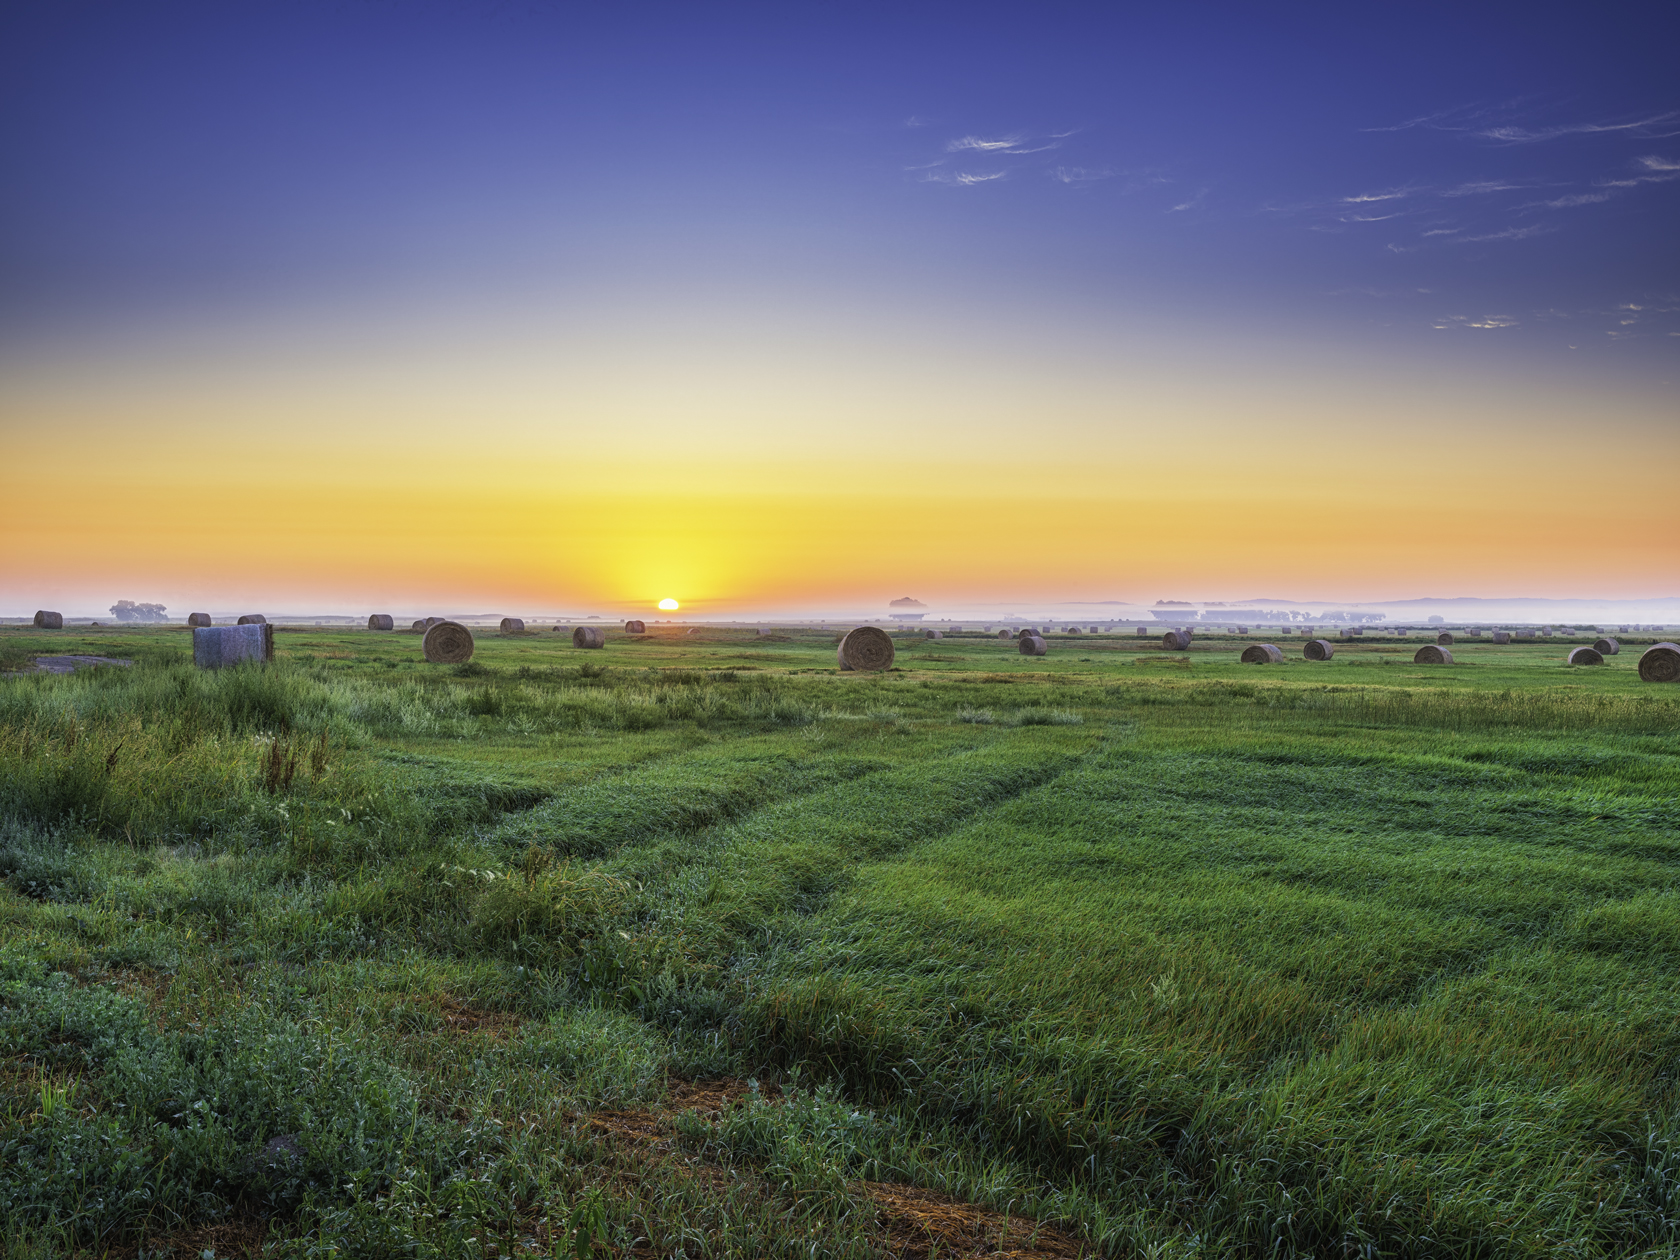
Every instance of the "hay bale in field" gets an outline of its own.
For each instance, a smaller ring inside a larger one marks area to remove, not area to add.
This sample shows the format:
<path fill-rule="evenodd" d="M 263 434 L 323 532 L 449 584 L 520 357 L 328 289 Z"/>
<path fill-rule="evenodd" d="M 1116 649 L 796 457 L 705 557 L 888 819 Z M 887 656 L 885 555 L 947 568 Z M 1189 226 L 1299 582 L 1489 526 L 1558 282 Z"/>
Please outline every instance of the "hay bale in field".
<path fill-rule="evenodd" d="M 878 627 L 866 625 L 857 627 L 846 633 L 837 646 L 837 662 L 841 671 L 881 672 L 891 668 L 895 657 L 895 646 L 890 635 Z"/>
<path fill-rule="evenodd" d="M 1480 628 L 1470 628 L 1467 632 L 1470 637 L 1479 638 L 1481 637 L 1483 632 Z"/>
<path fill-rule="evenodd" d="M 1494 644 L 1499 645 L 1510 644 L 1512 635 L 1505 631 L 1494 631 L 1491 637 Z"/>
<path fill-rule="evenodd" d="M 1657 642 L 1642 654 L 1638 667 L 1639 677 L 1645 682 L 1680 682 L 1680 647 L 1673 642 Z"/>
<path fill-rule="evenodd" d="M 208 613 L 196 612 L 188 615 L 186 624 L 190 627 L 209 627 L 212 623 L 212 618 Z"/>
<path fill-rule="evenodd" d="M 39 629 L 63 629 L 63 618 L 60 612 L 46 610 L 39 610 L 34 614 L 33 627 Z"/>
<path fill-rule="evenodd" d="M 1437 633 L 1436 640 L 1437 644 L 1443 646 L 1451 646 L 1454 642 L 1454 636 L 1449 632 L 1443 632 Z"/>
<path fill-rule="evenodd" d="M 1303 657 L 1309 661 L 1321 662 L 1330 660 L 1334 654 L 1334 645 L 1325 639 L 1312 639 L 1303 645 Z"/>
<path fill-rule="evenodd" d="M 944 638 L 944 632 L 936 629 L 924 629 L 924 637 L 930 640 Z"/>
<path fill-rule="evenodd" d="M 1447 648 L 1435 645 L 1426 645 L 1418 650 L 1414 657 L 1414 664 L 1454 664 L 1453 656 Z"/>
<path fill-rule="evenodd" d="M 368 617 L 368 629 L 374 631 L 391 631 L 394 627 L 394 622 L 392 616 L 387 614 L 375 614 Z"/>
<path fill-rule="evenodd" d="M 1615 638 L 1601 637 L 1591 646 L 1603 656 L 1619 655 L 1619 643 Z"/>
<path fill-rule="evenodd" d="M 474 640 L 469 630 L 461 624 L 446 620 L 438 620 L 425 630 L 422 645 L 425 659 L 430 663 L 443 664 L 464 664 L 470 660 L 474 652 Z"/>
<path fill-rule="evenodd" d="M 1248 664 L 1275 664 L 1284 662 L 1284 655 L 1279 648 L 1271 644 L 1256 644 L 1246 647 L 1240 656 L 1241 663 Z"/>
<path fill-rule="evenodd" d="M 701 634 L 703 630 L 699 627 L 692 627 L 685 630 L 685 635 L 692 636 Z"/>
<path fill-rule="evenodd" d="M 1165 651 L 1182 651 L 1187 650 L 1190 644 L 1190 637 L 1187 632 L 1179 630 L 1169 630 L 1162 637 L 1162 646 Z"/>
<path fill-rule="evenodd" d="M 1604 665 L 1604 656 L 1595 647 L 1581 646 L 1571 649 L 1566 659 L 1568 664 L 1585 666 Z"/>
<path fill-rule="evenodd" d="M 599 649 L 605 646 L 605 637 L 604 630 L 597 626 L 580 626 L 573 629 L 572 634 L 572 643 L 574 648 L 585 649 Z"/>
<path fill-rule="evenodd" d="M 646 626 L 644 621 L 636 619 L 631 619 L 626 622 L 624 628 L 625 633 L 630 634 L 642 634 L 646 633 Z"/>
<path fill-rule="evenodd" d="M 1007 629 L 1000 629 L 997 633 L 997 638 L 1001 640 L 1008 640 L 1014 637 L 1013 633 Z"/>
<path fill-rule="evenodd" d="M 273 628 L 265 622 L 255 623 L 247 622 L 241 625 L 214 627 L 194 627 L 193 632 L 193 648 L 194 664 L 201 669 L 215 669 L 250 661 L 261 664 L 274 660 Z"/>
<path fill-rule="evenodd" d="M 1148 627 L 1143 625 L 1136 626 L 1136 635 L 1139 637 L 1148 637 L 1150 632 Z"/>
<path fill-rule="evenodd" d="M 267 624 L 266 618 L 262 613 L 241 615 L 237 620 L 237 625 L 258 625 Z"/>
<path fill-rule="evenodd" d="M 429 627 L 426 619 L 416 619 L 411 626 L 411 630 L 416 631 L 422 631 Z"/>
<path fill-rule="evenodd" d="M 1249 633 L 1249 628 L 1246 626 L 1240 625 L 1236 627 L 1236 633 L 1240 635 L 1245 635 Z"/>
<path fill-rule="evenodd" d="M 1019 653 L 1026 656 L 1042 656 L 1047 654 L 1047 644 L 1041 636 L 1033 635 L 1023 637 L 1017 640 Z"/>
<path fill-rule="evenodd" d="M 525 628 L 523 620 L 515 617 L 504 617 L 499 624 L 499 629 L 502 634 L 522 633 Z"/>

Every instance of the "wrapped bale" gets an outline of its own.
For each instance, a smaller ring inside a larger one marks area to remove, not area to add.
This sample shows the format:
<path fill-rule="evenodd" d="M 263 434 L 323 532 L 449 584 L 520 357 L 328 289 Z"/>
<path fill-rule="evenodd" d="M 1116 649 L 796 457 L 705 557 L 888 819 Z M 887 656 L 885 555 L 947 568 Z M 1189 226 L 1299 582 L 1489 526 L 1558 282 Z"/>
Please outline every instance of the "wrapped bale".
<path fill-rule="evenodd" d="M 1276 664 L 1284 662 L 1284 655 L 1279 648 L 1271 644 L 1254 644 L 1244 649 L 1240 659 L 1243 664 Z"/>
<path fill-rule="evenodd" d="M 572 634 L 572 643 L 574 648 L 585 649 L 599 649 L 605 646 L 605 636 L 604 631 L 601 627 L 593 626 L 581 626 L 573 629 Z"/>
<path fill-rule="evenodd" d="M 1638 667 L 1639 677 L 1645 682 L 1680 682 L 1680 647 L 1673 642 L 1657 642 L 1642 654 Z"/>
<path fill-rule="evenodd" d="M 1499 645 L 1509 644 L 1511 641 L 1511 633 L 1503 631 L 1494 631 L 1491 637 L 1494 644 Z"/>
<path fill-rule="evenodd" d="M 190 627 L 208 627 L 212 625 L 212 618 L 208 613 L 196 612 L 188 615 L 186 624 Z"/>
<path fill-rule="evenodd" d="M 274 660 L 273 627 L 265 623 L 246 623 L 242 625 L 214 627 L 194 627 L 193 632 L 194 665 L 202 669 L 216 669 L 248 662 L 263 664 Z"/>
<path fill-rule="evenodd" d="M 374 631 L 391 631 L 394 627 L 394 622 L 392 616 L 388 614 L 375 614 L 368 617 L 368 629 Z"/>
<path fill-rule="evenodd" d="M 1619 643 L 1615 638 L 1603 637 L 1595 641 L 1592 648 L 1604 656 L 1619 655 Z"/>
<path fill-rule="evenodd" d="M 633 619 L 626 622 L 624 628 L 626 634 L 642 634 L 646 633 L 645 621 Z"/>
<path fill-rule="evenodd" d="M 878 672 L 891 668 L 895 657 L 895 648 L 891 636 L 878 627 L 866 625 L 857 627 L 845 634 L 837 648 L 837 662 L 842 671 Z"/>
<path fill-rule="evenodd" d="M 474 640 L 469 630 L 461 624 L 445 620 L 438 620 L 425 630 L 422 646 L 425 659 L 430 663 L 443 664 L 463 664 L 471 660 L 474 650 Z"/>
<path fill-rule="evenodd" d="M 1047 652 L 1047 645 L 1044 639 L 1037 635 L 1030 635 L 1017 640 L 1020 655 L 1031 656 L 1044 656 Z"/>
<path fill-rule="evenodd" d="M 55 611 L 39 610 L 34 614 L 33 627 L 39 629 L 63 629 L 63 618 L 61 613 Z"/>
<path fill-rule="evenodd" d="M 1454 664 L 1453 656 L 1447 648 L 1435 645 L 1426 645 L 1418 650 L 1414 657 L 1414 664 Z"/>
<path fill-rule="evenodd" d="M 1330 660 L 1334 654 L 1334 645 L 1325 639 L 1312 639 L 1303 645 L 1303 657 L 1309 661 L 1321 662 Z"/>
<path fill-rule="evenodd" d="M 1604 664 L 1604 656 L 1593 647 L 1582 646 L 1571 649 L 1566 659 L 1568 664 L 1573 665 L 1588 666 Z"/>
<path fill-rule="evenodd" d="M 500 633 L 505 634 L 522 633 L 525 628 L 523 620 L 515 617 L 504 617 L 499 624 Z"/>
<path fill-rule="evenodd" d="M 1444 646 L 1451 646 L 1454 642 L 1454 637 L 1451 633 L 1443 631 L 1437 634 L 1436 639 L 1437 645 Z"/>
<path fill-rule="evenodd" d="M 258 625 L 267 624 L 266 618 L 262 613 L 241 615 L 237 620 L 237 625 Z"/>

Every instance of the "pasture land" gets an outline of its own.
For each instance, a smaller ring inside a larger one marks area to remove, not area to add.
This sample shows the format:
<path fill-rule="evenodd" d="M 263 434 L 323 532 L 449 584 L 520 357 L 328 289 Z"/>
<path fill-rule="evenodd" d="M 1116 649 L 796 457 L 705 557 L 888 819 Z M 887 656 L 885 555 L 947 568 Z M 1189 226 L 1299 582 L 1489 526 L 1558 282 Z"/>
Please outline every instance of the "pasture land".
<path fill-rule="evenodd" d="M 610 636 L 605 651 L 577 651 L 555 634 L 482 635 L 469 666 L 425 666 L 415 634 L 281 630 L 273 667 L 196 673 L 181 630 L 0 631 L 0 667 L 56 652 L 133 658 L 134 668 L 0 677 L 0 1241 L 6 1255 L 547 1256 L 1613 1256 L 1674 1254 L 1680 1235 L 1680 689 L 1639 683 L 1635 643 L 1603 668 L 1567 668 L 1562 643 L 1458 643 L 1453 667 L 1413 666 L 1418 641 L 1341 643 L 1331 663 L 1240 666 L 1234 638 L 1170 654 L 1131 636 L 1058 638 L 1042 659 L 990 638 L 904 639 L 894 673 L 837 674 L 830 633 Z"/>

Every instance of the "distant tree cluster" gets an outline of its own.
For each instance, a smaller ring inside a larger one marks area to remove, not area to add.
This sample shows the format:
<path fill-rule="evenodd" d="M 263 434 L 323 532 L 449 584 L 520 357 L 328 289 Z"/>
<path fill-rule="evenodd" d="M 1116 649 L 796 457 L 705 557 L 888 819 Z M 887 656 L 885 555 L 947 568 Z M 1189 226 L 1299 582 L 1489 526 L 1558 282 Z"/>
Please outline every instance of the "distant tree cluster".
<path fill-rule="evenodd" d="M 120 600 L 109 609 L 118 621 L 155 623 L 166 621 L 166 606 L 156 603 L 137 603 L 131 600 Z"/>
<path fill-rule="evenodd" d="M 1358 623 L 1368 623 L 1380 621 L 1386 619 L 1386 614 L 1378 612 L 1371 612 L 1328 610 L 1321 615 L 1320 620 L 1335 622 Z"/>

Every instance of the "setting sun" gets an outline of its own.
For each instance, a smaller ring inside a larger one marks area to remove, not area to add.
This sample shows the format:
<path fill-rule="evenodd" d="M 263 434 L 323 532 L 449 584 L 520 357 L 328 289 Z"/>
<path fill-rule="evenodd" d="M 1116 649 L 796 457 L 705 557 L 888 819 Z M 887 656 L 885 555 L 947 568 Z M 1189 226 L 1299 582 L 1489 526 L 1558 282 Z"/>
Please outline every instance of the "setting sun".
<path fill-rule="evenodd" d="M 667 597 L 660 600 L 658 604 L 658 609 L 666 611 L 673 611 L 679 608 L 678 601 L 673 598 Z"/>

